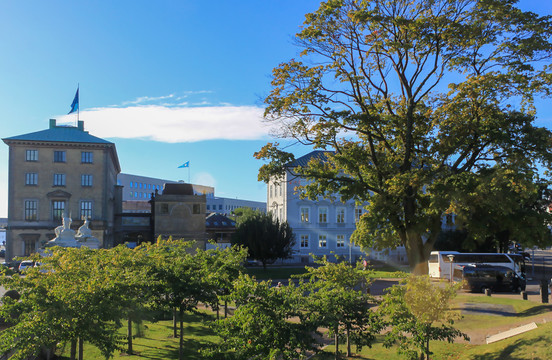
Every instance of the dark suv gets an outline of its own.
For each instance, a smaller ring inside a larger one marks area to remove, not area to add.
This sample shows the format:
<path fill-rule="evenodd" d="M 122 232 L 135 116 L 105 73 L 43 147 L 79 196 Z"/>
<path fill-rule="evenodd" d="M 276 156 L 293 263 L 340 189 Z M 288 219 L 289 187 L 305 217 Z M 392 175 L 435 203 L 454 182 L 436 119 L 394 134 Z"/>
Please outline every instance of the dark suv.
<path fill-rule="evenodd" d="M 464 266 L 463 271 L 464 288 L 477 292 L 485 292 L 485 289 L 490 289 L 494 292 L 505 291 L 510 291 L 518 293 L 525 290 L 526 286 L 526 281 L 524 277 L 518 275 L 510 268 L 501 266 L 483 265 L 470 265 L 468 266 Z"/>

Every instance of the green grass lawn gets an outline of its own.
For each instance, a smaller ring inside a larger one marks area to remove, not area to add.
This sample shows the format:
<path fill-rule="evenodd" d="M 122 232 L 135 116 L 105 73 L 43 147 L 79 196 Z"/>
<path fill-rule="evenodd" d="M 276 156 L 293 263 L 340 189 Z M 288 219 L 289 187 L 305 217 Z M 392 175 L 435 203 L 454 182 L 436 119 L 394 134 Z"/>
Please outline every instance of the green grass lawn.
<path fill-rule="evenodd" d="M 256 277 L 259 280 L 266 280 L 271 279 L 273 280 L 288 279 L 292 277 L 292 275 L 299 275 L 304 274 L 308 271 L 303 267 L 268 267 L 266 270 L 261 267 L 249 267 L 245 269 L 248 275 Z M 407 269 L 396 267 L 389 265 L 375 267 L 370 274 L 370 278 L 401 278 L 407 276 L 407 273 L 403 272 Z"/>
<path fill-rule="evenodd" d="M 179 339 L 173 337 L 172 324 L 172 320 L 166 320 L 153 323 L 147 322 L 142 326 L 143 334 L 135 338 L 133 344 L 134 355 L 129 355 L 125 353 L 115 352 L 113 359 L 178 359 L 179 345 Z M 213 334 L 205 322 L 205 317 L 198 315 L 193 315 L 187 314 L 184 325 L 184 359 L 198 360 L 203 359 L 198 350 L 203 346 L 219 341 L 219 338 Z M 99 350 L 95 347 L 89 344 L 85 344 L 84 353 L 84 359 L 101 359 L 103 358 Z M 70 358 L 70 348 L 67 343 L 60 351 L 62 355 L 61 359 L 66 360 Z M 121 334 L 124 334 L 125 329 L 121 329 Z M 211 319 L 214 319 L 210 315 L 206 315 Z"/>
<path fill-rule="evenodd" d="M 433 353 L 431 360 L 547 360 L 552 359 L 552 349 L 550 345 L 552 338 L 552 323 L 540 324 L 538 329 L 495 343 L 486 345 L 473 345 L 461 343 L 431 342 L 430 348 Z M 403 360 L 404 357 L 399 356 L 395 348 L 388 349 L 383 347 L 380 340 L 370 348 L 365 348 L 359 353 L 354 353 L 354 356 L 350 358 L 343 357 L 343 359 L 372 360 L 382 359 L 389 360 Z M 333 359 L 334 346 L 329 346 L 323 350 L 325 352 L 316 356 L 312 360 Z M 341 351 L 345 350 L 343 346 L 339 346 Z M 355 352 L 354 346 L 352 351 Z"/>

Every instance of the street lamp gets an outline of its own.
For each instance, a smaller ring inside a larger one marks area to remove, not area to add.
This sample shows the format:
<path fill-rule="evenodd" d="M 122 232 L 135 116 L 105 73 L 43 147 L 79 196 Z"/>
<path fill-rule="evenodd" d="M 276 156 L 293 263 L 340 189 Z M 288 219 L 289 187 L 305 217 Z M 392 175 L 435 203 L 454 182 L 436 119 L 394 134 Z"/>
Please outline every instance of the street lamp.
<path fill-rule="evenodd" d="M 453 267 L 454 257 L 456 257 L 452 254 L 447 255 L 447 256 L 450 262 L 450 281 L 452 284 L 453 280 Z"/>

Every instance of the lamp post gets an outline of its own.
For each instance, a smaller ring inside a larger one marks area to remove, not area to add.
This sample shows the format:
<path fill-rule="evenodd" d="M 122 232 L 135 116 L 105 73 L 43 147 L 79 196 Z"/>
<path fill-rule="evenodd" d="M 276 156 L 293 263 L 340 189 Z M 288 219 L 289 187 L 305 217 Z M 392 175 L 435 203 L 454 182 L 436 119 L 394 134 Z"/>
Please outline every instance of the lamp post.
<path fill-rule="evenodd" d="M 453 269 L 454 255 L 451 254 L 447 255 L 447 256 L 450 262 L 450 281 L 452 284 L 453 280 Z"/>

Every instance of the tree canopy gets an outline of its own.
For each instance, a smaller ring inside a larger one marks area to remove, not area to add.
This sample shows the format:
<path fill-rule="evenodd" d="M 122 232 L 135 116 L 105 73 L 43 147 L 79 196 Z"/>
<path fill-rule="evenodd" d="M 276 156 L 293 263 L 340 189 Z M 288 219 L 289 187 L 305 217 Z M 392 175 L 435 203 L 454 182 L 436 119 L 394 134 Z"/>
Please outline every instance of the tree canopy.
<path fill-rule="evenodd" d="M 338 193 L 343 200 L 354 199 L 366 205 L 367 213 L 360 219 L 353 240 L 360 245 L 382 248 L 405 245 L 411 267 L 424 263 L 440 231 L 443 215 L 468 201 L 473 192 L 484 188 L 490 171 L 504 183 L 515 180 L 517 172 L 529 174 L 528 182 L 548 184 L 548 175 L 536 169 L 550 169 L 552 132 L 535 126 L 535 97 L 551 95 L 552 22 L 550 16 L 541 16 L 515 8 L 517 0 L 328 0 L 316 11 L 307 15 L 301 31 L 296 36 L 296 43 L 302 51 L 299 58 L 282 63 L 273 70 L 272 89 L 266 100 L 265 119 L 278 125 L 279 135 L 328 152 L 326 161 L 312 161 L 306 166 L 295 169 L 296 173 L 310 180 L 302 192 L 310 198 Z M 269 162 L 260 168 L 259 179 L 269 181 L 286 170 L 284 165 L 295 157 L 274 143 L 269 143 L 254 155 Z M 462 191 L 467 176 L 479 181 L 483 186 Z M 534 221 L 541 229 L 545 223 Z"/>
<path fill-rule="evenodd" d="M 292 254 L 295 237 L 290 226 L 287 222 L 281 222 L 273 217 L 271 213 L 266 214 L 259 212 L 249 217 L 239 225 L 232 237 L 232 244 L 246 247 L 248 250 L 249 257 L 261 261 L 264 267 L 275 260 L 289 258 Z"/>

